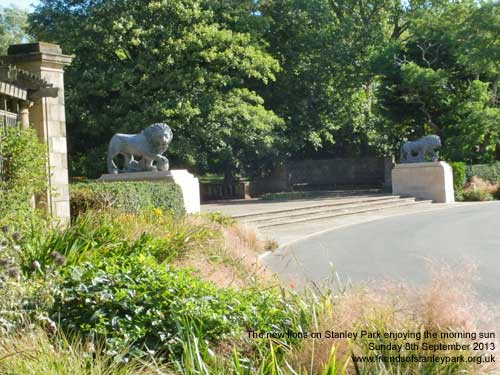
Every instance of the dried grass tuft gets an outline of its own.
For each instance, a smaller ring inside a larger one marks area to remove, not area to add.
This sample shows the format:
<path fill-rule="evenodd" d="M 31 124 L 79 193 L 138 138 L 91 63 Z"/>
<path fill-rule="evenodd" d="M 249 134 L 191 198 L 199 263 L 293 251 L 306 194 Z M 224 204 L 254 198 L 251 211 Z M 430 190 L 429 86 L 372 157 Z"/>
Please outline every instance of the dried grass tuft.
<path fill-rule="evenodd" d="M 464 260 L 459 267 L 430 265 L 431 282 L 425 287 L 417 287 L 387 282 L 376 287 L 352 289 L 339 296 L 334 296 L 327 298 L 315 315 L 315 330 L 323 333 L 327 330 L 338 332 L 358 332 L 362 329 L 369 330 L 419 332 L 427 331 L 438 332 L 452 331 L 461 332 L 494 332 L 496 327 L 495 321 L 498 317 L 493 314 L 494 309 L 478 300 L 473 288 L 473 283 L 477 274 L 476 268 Z M 367 341 L 358 340 L 354 341 L 341 339 L 337 340 L 327 339 L 323 335 L 322 339 L 305 339 L 299 348 L 290 352 L 288 360 L 294 368 L 300 368 L 309 373 L 321 373 L 328 361 L 332 346 L 335 347 L 337 360 L 344 361 L 353 353 L 359 355 L 366 352 Z M 500 370 L 495 364 L 464 364 L 470 371 L 460 372 L 474 375 L 496 373 Z M 352 363 L 350 363 L 347 374 L 356 374 Z M 414 374 L 413 369 L 397 369 L 403 373 Z M 498 337 L 494 341 L 498 349 L 500 342 Z M 422 356 L 431 354 L 421 351 Z M 387 372 L 387 374 L 395 374 L 400 372 Z"/>

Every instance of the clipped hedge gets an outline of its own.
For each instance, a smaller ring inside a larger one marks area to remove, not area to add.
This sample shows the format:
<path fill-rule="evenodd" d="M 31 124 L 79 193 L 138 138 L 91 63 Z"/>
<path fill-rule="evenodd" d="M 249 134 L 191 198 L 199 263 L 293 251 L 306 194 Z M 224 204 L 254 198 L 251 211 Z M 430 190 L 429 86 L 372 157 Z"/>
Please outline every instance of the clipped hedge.
<path fill-rule="evenodd" d="M 173 183 L 167 183 L 144 182 L 98 182 L 80 183 L 72 184 L 70 188 L 70 199 L 72 216 L 75 217 L 88 210 L 93 209 L 104 209 L 113 208 L 123 210 L 127 212 L 136 212 L 139 210 L 147 208 L 156 208 L 173 211 L 176 214 L 185 214 L 183 198 L 181 190 L 179 186 Z"/>
<path fill-rule="evenodd" d="M 500 177 L 500 161 L 492 164 L 482 164 L 470 165 L 466 166 L 466 178 L 469 179 L 474 176 L 480 177 L 481 179 L 491 181 L 489 182 L 495 183 Z"/>

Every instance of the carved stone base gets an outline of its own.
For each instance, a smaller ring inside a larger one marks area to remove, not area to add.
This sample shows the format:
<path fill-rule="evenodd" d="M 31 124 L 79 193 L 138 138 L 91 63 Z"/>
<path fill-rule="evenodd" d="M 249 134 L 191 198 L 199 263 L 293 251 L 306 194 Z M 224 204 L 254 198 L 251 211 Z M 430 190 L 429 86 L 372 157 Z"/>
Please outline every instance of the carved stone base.
<path fill-rule="evenodd" d="M 394 195 L 408 196 L 422 199 L 431 200 L 436 203 L 454 203 L 453 175 L 451 166 L 444 162 L 425 162 L 423 163 L 397 164 L 392 171 L 392 191 Z"/>
<path fill-rule="evenodd" d="M 104 174 L 97 180 L 106 182 L 125 181 L 149 181 L 171 183 L 176 183 L 181 189 L 183 196 L 186 213 L 196 213 L 200 212 L 200 192 L 198 179 L 191 174 L 186 170 L 169 170 L 171 171 L 155 172 L 138 172 L 130 173 L 108 174 Z"/>

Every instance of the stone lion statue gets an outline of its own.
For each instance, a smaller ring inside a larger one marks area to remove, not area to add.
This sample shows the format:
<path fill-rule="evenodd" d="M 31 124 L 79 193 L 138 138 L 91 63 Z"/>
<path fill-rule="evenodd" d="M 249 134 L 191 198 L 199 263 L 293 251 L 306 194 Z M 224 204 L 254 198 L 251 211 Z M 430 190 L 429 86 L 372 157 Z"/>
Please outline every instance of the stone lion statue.
<path fill-rule="evenodd" d="M 169 168 L 169 162 L 167 158 L 162 155 L 168 148 L 173 138 L 173 133 L 169 126 L 163 123 L 156 123 L 149 126 L 137 134 L 116 134 L 111 138 L 108 149 L 107 161 L 108 173 L 114 174 L 118 173 L 127 172 L 156 171 L 167 171 Z M 120 170 L 115 164 L 114 159 L 117 155 L 122 155 L 124 159 L 123 169 Z"/>
<path fill-rule="evenodd" d="M 438 159 L 435 149 L 441 147 L 441 141 L 439 136 L 435 135 L 429 135 L 421 138 L 415 141 L 410 141 L 406 142 L 402 145 L 401 150 L 400 163 L 407 163 L 426 162 L 425 157 L 430 156 L 432 161 L 437 161 Z"/>

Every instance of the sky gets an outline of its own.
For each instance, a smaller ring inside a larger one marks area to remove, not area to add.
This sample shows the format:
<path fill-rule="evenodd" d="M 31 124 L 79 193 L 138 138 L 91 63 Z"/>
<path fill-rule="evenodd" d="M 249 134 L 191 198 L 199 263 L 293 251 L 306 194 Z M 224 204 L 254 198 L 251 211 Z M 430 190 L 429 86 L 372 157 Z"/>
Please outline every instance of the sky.
<path fill-rule="evenodd" d="M 35 4 L 39 1 L 37 0 L 0 0 L 0 6 L 7 6 L 14 5 L 22 9 L 31 10 L 30 4 Z"/>

